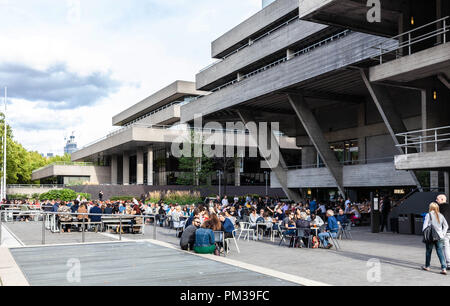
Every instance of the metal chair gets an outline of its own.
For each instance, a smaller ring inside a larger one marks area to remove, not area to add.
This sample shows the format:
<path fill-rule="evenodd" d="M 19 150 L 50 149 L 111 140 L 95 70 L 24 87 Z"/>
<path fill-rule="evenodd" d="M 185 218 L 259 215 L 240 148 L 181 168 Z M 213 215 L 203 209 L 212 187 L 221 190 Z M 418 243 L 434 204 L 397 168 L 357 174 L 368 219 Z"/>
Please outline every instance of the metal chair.
<path fill-rule="evenodd" d="M 220 252 L 221 247 L 225 248 L 223 253 L 225 257 L 226 256 L 225 243 L 225 233 L 222 231 L 214 231 L 214 238 L 216 246 L 217 247 L 219 248 L 219 257 L 222 252 Z M 219 242 L 222 244 L 221 246 L 218 244 Z"/>
<path fill-rule="evenodd" d="M 232 233 L 232 238 L 227 238 L 225 239 L 226 245 L 226 251 L 227 255 L 230 251 L 230 249 L 229 244 L 230 246 L 230 241 L 234 241 L 235 247 L 236 245 L 237 252 L 240 253 L 240 250 L 238 246 L 236 238 L 236 234 L 237 230 L 235 228 Z"/>
<path fill-rule="evenodd" d="M 308 239 L 307 246 L 307 248 L 310 248 L 312 245 L 312 240 L 313 235 L 311 233 L 308 235 L 306 235 L 306 230 L 304 229 L 297 229 L 297 236 L 299 239 L 306 238 Z"/>
<path fill-rule="evenodd" d="M 244 240 L 248 239 L 249 241 L 249 238 L 250 232 L 253 236 L 253 240 L 256 240 L 255 231 L 255 229 L 253 229 L 251 224 L 247 222 L 240 222 L 240 232 L 238 238 L 239 241 L 240 239 L 240 238 L 245 231 L 245 233 Z"/>
<path fill-rule="evenodd" d="M 289 229 L 283 226 L 281 226 L 280 229 L 280 241 L 279 246 L 281 246 L 283 242 L 286 242 L 286 238 L 290 238 L 290 247 L 295 240 L 297 236 L 297 229 Z M 288 233 L 288 231 L 295 231 L 292 233 Z"/>
<path fill-rule="evenodd" d="M 345 223 L 342 225 L 341 226 L 342 230 L 341 234 L 347 239 L 353 240 L 352 239 L 351 228 L 351 223 L 349 222 L 350 223 Z"/>
<path fill-rule="evenodd" d="M 176 237 L 178 237 L 178 233 L 180 232 L 181 234 L 184 230 L 184 226 L 185 227 L 186 220 L 182 220 L 178 221 L 173 221 L 173 229 L 175 229 L 176 233 L 175 231 Z"/>

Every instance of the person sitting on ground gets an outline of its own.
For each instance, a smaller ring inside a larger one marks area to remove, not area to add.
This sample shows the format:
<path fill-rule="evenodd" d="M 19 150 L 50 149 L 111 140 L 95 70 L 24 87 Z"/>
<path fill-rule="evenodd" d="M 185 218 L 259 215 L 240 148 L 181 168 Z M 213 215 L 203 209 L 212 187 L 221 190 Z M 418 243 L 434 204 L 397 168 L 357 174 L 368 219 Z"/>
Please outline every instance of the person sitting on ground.
<path fill-rule="evenodd" d="M 66 204 L 65 206 L 65 202 L 61 202 L 61 204 L 58 209 L 58 217 L 60 222 L 69 223 L 69 224 L 66 224 L 62 225 L 61 231 L 64 232 L 71 232 L 71 225 L 72 219 L 71 210 Z"/>
<path fill-rule="evenodd" d="M 328 242 L 328 238 L 333 237 L 331 238 L 336 238 L 339 230 L 339 227 L 336 218 L 334 217 L 334 213 L 332 210 L 328 210 L 326 214 L 328 218 L 328 223 L 326 228 L 326 232 L 320 233 L 319 234 L 319 238 L 321 241 L 324 248 L 329 249 L 334 246 Z"/>
<path fill-rule="evenodd" d="M 211 230 L 212 226 L 211 220 L 208 220 L 203 223 L 202 227 L 197 229 L 195 233 L 195 238 L 194 251 L 199 254 L 212 254 L 215 252 L 216 248 L 215 242 L 214 233 L 212 229 Z"/>
<path fill-rule="evenodd" d="M 192 222 L 192 224 L 186 227 L 181 236 L 180 242 L 180 246 L 182 250 L 192 250 L 194 247 L 195 242 L 196 238 L 196 232 L 199 227 L 200 227 L 201 223 L 199 218 L 195 218 Z"/>

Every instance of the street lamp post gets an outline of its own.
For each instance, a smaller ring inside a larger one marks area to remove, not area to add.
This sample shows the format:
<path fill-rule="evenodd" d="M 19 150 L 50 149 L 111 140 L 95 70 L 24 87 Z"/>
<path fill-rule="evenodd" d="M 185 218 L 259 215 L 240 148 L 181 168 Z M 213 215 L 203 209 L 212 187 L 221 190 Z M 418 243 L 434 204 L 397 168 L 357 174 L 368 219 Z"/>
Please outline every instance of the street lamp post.
<path fill-rule="evenodd" d="M 2 200 L 7 198 L 6 197 L 6 168 L 7 164 L 6 164 L 7 134 L 6 116 L 7 106 L 7 86 L 3 89 L 5 90 L 4 101 L 4 134 L 3 138 L 4 140 L 3 145 L 4 143 L 3 150 L 4 150 L 3 155 L 3 176 L 2 180 L 3 186 Z"/>
<path fill-rule="evenodd" d="M 268 196 L 268 176 L 269 172 L 267 171 L 264 172 L 265 176 L 265 185 L 266 189 L 265 187 L 266 192 L 266 196 Z"/>
<path fill-rule="evenodd" d="M 223 171 L 219 170 L 217 170 L 217 174 L 219 178 L 219 196 L 221 199 L 221 177 L 223 173 Z"/>

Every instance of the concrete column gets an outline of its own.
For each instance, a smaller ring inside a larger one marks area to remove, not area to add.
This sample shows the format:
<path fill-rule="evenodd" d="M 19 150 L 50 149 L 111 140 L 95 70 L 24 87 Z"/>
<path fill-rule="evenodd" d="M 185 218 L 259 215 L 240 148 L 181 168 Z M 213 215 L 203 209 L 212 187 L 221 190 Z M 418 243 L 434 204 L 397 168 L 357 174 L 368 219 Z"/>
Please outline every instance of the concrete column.
<path fill-rule="evenodd" d="M 337 187 L 341 195 L 345 196 L 345 190 L 343 184 L 343 168 L 332 151 L 330 150 L 330 146 L 323 133 L 317 120 L 307 104 L 303 96 L 299 95 L 288 94 L 288 98 L 292 108 L 305 129 L 314 146 L 334 179 Z"/>
<path fill-rule="evenodd" d="M 153 178 L 154 176 L 153 161 L 154 163 L 153 151 L 153 147 L 148 147 L 147 151 L 148 155 L 147 160 L 147 183 L 149 186 L 153 186 L 154 184 Z"/>
<path fill-rule="evenodd" d="M 294 58 L 294 54 L 295 52 L 293 50 L 287 49 L 286 54 L 287 60 L 292 60 L 290 59 Z"/>
<path fill-rule="evenodd" d="M 450 201 L 450 173 L 449 171 L 445 171 L 444 174 L 444 179 L 445 193 L 447 196 L 448 201 Z"/>
<path fill-rule="evenodd" d="M 235 172 L 235 186 L 241 186 L 241 174 L 240 169 L 242 158 L 238 157 L 239 158 L 235 158 L 235 168 L 234 166 Z"/>
<path fill-rule="evenodd" d="M 129 163 L 130 165 L 129 154 L 125 152 L 123 154 L 123 185 L 129 185 L 130 181 L 129 176 Z"/>
<path fill-rule="evenodd" d="M 358 140 L 358 150 L 359 150 L 358 154 L 358 158 L 360 163 L 363 164 L 366 162 L 366 137 L 359 137 Z M 366 105 L 365 103 L 361 103 L 359 107 L 358 114 L 358 127 L 362 128 L 363 127 L 365 126 L 366 122 Z"/>
<path fill-rule="evenodd" d="M 395 145 L 400 145 L 396 135 L 398 133 L 402 133 L 407 132 L 406 126 L 401 118 L 397 112 L 394 104 L 392 100 L 389 96 L 385 88 L 380 85 L 371 83 L 368 78 L 365 71 L 361 70 L 361 76 L 370 94 L 372 99 L 376 106 L 393 140 Z M 416 184 L 416 185 L 422 192 L 422 187 L 419 181 L 413 171 L 409 171 L 409 173 Z M 399 154 L 403 155 L 404 153 L 403 149 L 399 147 L 396 147 L 399 153 Z"/>
<path fill-rule="evenodd" d="M 439 172 L 437 171 L 430 171 L 430 185 L 431 191 L 438 190 L 439 190 Z"/>
<path fill-rule="evenodd" d="M 117 155 L 112 155 L 111 160 L 111 184 L 113 185 L 117 185 L 118 183 L 118 164 Z"/>
<path fill-rule="evenodd" d="M 271 164 L 267 159 L 266 161 L 278 180 L 283 190 L 288 198 L 299 203 L 302 199 L 301 195 L 297 192 L 293 190 L 288 188 L 287 175 L 286 164 L 284 160 L 282 155 L 280 153 L 279 159 L 279 163 L 276 165 Z M 240 110 L 237 110 L 237 113 L 244 124 L 251 122 L 255 122 L 255 121 L 251 114 L 248 112 Z M 271 143 L 272 138 L 276 136 L 272 132 L 267 136 L 271 138 L 267 143 Z M 257 139 L 252 139 L 253 142 L 257 144 L 259 143 Z M 250 133 L 250 137 L 254 138 L 256 136 L 251 134 Z M 257 149 L 261 151 L 261 148 Z"/>
<path fill-rule="evenodd" d="M 242 80 L 243 76 L 243 74 L 238 72 L 237 75 L 237 80 L 238 82 Z"/>
<path fill-rule="evenodd" d="M 301 151 L 302 157 L 302 168 L 312 168 L 317 166 L 317 152 L 315 148 L 313 147 L 302 147 L 302 153 Z"/>
<path fill-rule="evenodd" d="M 144 183 L 144 154 L 142 149 L 138 149 L 137 152 L 137 167 L 136 171 L 137 181 L 137 185 L 143 185 Z"/>

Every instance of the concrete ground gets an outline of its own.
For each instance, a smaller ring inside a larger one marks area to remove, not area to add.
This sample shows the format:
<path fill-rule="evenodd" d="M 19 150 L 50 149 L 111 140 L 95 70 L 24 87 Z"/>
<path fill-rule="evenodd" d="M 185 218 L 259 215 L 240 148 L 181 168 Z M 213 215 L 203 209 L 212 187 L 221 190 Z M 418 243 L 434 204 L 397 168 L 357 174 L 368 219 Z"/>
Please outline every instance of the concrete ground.
<path fill-rule="evenodd" d="M 420 236 L 401 235 L 389 233 L 371 234 L 369 228 L 354 228 L 352 232 L 353 240 L 344 240 L 340 242 L 342 250 L 304 249 L 293 249 L 273 243 L 268 240 L 260 241 L 238 241 L 241 253 L 237 253 L 232 244 L 232 252 L 225 258 L 238 262 L 266 268 L 315 281 L 333 285 L 345 286 L 350 285 L 385 286 L 410 285 L 450 285 L 450 276 L 443 276 L 439 274 L 439 264 L 436 253 L 433 251 L 432 264 L 433 272 L 426 272 L 419 270 L 425 259 L 425 248 Z M 37 224 L 27 223 L 7 224 L 9 229 L 27 245 L 40 244 L 41 229 Z M 52 234 L 47 231 L 46 238 L 47 243 L 54 244 L 77 243 L 81 242 L 81 233 L 61 234 Z M 157 227 L 157 240 L 168 243 L 178 248 L 178 240 L 175 236 L 175 231 Z M 92 242 L 118 241 L 118 235 L 114 234 L 86 233 L 86 241 Z M 146 226 L 144 235 L 123 235 L 123 241 L 153 239 L 153 226 Z"/>

